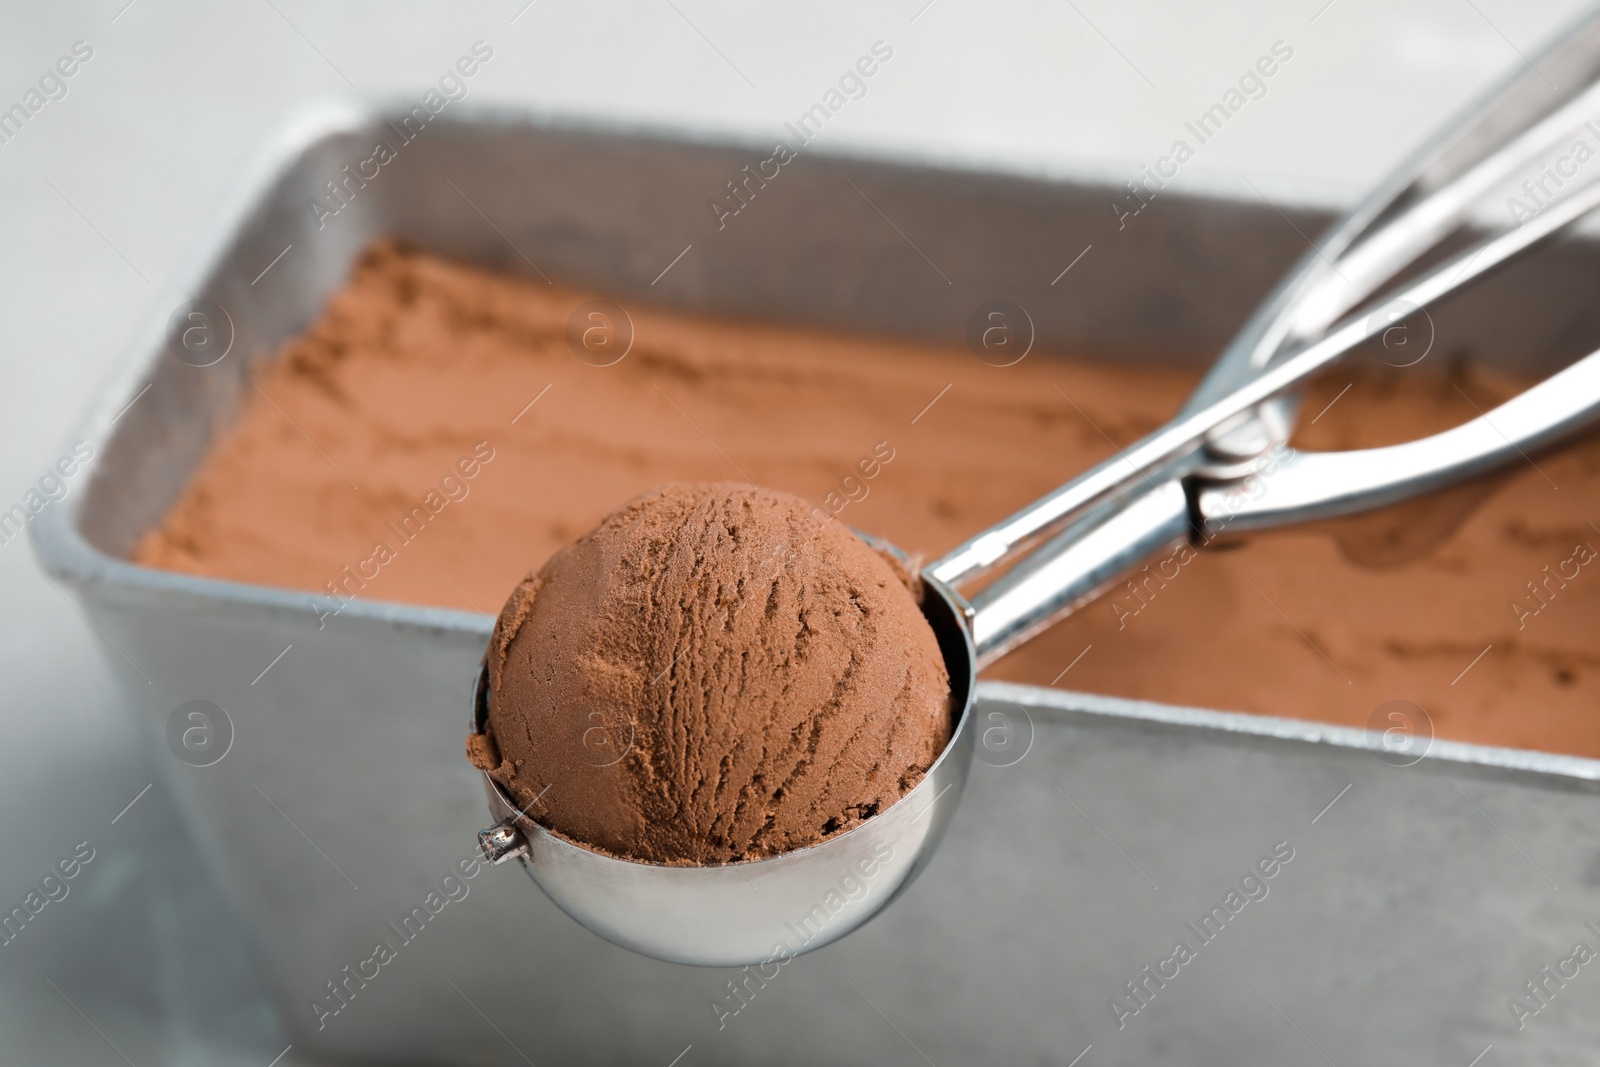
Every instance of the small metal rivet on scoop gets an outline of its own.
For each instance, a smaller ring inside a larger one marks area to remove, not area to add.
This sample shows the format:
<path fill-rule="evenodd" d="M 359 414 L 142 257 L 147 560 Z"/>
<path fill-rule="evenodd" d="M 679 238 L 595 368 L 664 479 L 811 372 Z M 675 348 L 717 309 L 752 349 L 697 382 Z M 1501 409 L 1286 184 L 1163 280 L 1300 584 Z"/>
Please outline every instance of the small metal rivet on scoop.
<path fill-rule="evenodd" d="M 526 856 L 528 852 L 528 845 L 521 833 L 514 827 L 505 823 L 501 823 L 487 829 L 481 830 L 478 835 L 479 845 L 486 860 L 495 865 L 499 865 L 520 856 Z"/>

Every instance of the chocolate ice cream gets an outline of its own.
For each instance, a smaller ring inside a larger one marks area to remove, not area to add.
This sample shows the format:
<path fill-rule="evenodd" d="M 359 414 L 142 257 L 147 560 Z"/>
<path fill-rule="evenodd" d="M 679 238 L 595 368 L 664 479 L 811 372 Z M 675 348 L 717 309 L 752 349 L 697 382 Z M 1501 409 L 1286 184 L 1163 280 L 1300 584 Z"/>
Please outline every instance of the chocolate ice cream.
<path fill-rule="evenodd" d="M 488 652 L 489 733 L 469 740 L 469 754 L 543 824 L 574 841 L 623 857 L 665 864 L 708 864 L 760 858 L 815 844 L 886 809 L 917 784 L 947 744 L 952 728 L 948 677 L 936 639 L 906 582 L 909 576 L 819 509 L 796 496 L 737 483 L 671 484 L 626 504 L 518 584 L 501 613 Z"/>
<path fill-rule="evenodd" d="M 568 318 L 596 296 L 383 243 L 366 255 L 315 322 L 257 369 L 233 423 L 223 427 L 180 498 L 131 554 L 145 566 L 304 591 L 329 629 L 353 598 L 493 612 L 524 573 L 629 498 L 670 481 L 745 478 L 812 499 L 844 522 L 934 558 L 1161 425 L 1185 402 L 1205 359 L 1164 366 L 1149 353 L 1034 352 L 1013 367 L 993 368 L 959 347 L 629 305 L 636 338 L 626 358 L 603 369 L 578 360 L 568 346 Z M 1365 728 L 1373 709 L 1396 698 L 1422 705 L 1442 738 L 1600 757 L 1600 585 L 1589 567 L 1551 593 L 1544 574 L 1600 544 L 1600 436 L 1590 435 L 1511 466 L 1497 479 L 1340 523 L 1262 533 L 1236 551 L 1204 551 L 1159 581 L 1118 587 L 989 667 L 988 677 L 1176 704 L 1285 715 Z M 1469 353 L 1436 353 L 1412 368 L 1341 366 L 1308 387 L 1295 448 L 1366 449 L 1437 432 L 1478 416 L 1531 383 L 1474 364 Z M 432 515 L 420 532 L 414 517 L 421 504 Z"/>

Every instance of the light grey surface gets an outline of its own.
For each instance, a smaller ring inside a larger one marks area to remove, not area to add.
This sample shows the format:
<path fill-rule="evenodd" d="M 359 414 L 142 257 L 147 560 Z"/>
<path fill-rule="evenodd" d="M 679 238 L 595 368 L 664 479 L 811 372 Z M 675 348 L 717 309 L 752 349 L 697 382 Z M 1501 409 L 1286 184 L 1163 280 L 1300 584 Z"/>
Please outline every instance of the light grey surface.
<path fill-rule="evenodd" d="M 1298 64 L 1184 171 L 1180 185 L 1254 183 L 1275 200 L 1319 203 L 1349 199 L 1430 127 L 1505 70 L 1577 7 L 1571 3 L 1240 4 L 1221 11 L 1178 4 L 978 5 L 830 5 L 757 18 L 731 4 L 557 5 L 485 4 L 444 15 L 408 5 L 197 4 L 113 0 L 84 6 L 4 5 L 0 38 L 0 90 L 8 105 L 75 39 L 92 40 L 98 56 L 14 143 L 0 146 L 0 359 L 4 360 L 0 486 L 13 502 L 40 476 L 97 386 L 120 360 L 154 289 L 165 286 L 246 156 L 295 101 L 349 87 L 334 65 L 361 86 L 417 94 L 474 38 L 492 40 L 505 61 L 486 69 L 474 92 L 545 108 L 768 135 L 810 103 L 873 38 L 894 40 L 904 63 L 827 131 L 835 146 L 880 147 L 1033 173 L 1136 175 L 1275 38 L 1294 41 Z M 0 545 L 0 582 L 5 589 L 4 718 L 0 728 L 0 892 L 14 902 L 80 839 L 105 845 L 71 893 L 0 955 L 0 1053 L 7 1062 L 123 1063 L 112 1044 L 137 1063 L 226 1063 L 225 1043 L 243 1046 L 238 1063 L 268 1063 L 281 1049 L 200 866 L 157 785 L 113 826 L 110 820 L 154 778 L 120 711 L 86 624 L 40 577 L 23 544 Z M 1049 888 L 1009 885 L 990 854 L 987 881 L 1007 889 L 988 929 L 1010 945 L 999 915 L 1039 902 Z M 1017 989 L 1002 1020 L 1055 1012 L 1055 990 Z M 726 53 L 761 87 L 751 91 L 706 38 Z M 1401 1011 L 1406 992 L 1388 984 Z M 863 1027 L 877 1018 L 857 1005 Z"/>

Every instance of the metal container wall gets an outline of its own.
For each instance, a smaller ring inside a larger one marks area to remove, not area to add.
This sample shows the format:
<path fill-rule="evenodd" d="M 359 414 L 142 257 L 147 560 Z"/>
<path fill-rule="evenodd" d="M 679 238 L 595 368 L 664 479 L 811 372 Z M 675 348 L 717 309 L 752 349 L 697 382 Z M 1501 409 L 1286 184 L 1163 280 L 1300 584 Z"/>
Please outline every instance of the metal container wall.
<path fill-rule="evenodd" d="M 382 1063 L 658 1062 L 705 1063 L 1075 1063 L 1083 1064 L 1357 1062 L 1466 1064 L 1492 1044 L 1495 1062 L 1592 1063 L 1600 1027 L 1600 964 L 1560 979 L 1577 941 L 1600 947 L 1600 762 L 1439 742 L 1413 767 L 1388 766 L 1360 731 L 985 682 L 977 715 L 1032 734 L 1028 755 L 1011 767 L 978 764 L 940 855 L 902 901 L 841 943 L 762 972 L 694 969 L 638 958 L 580 929 L 511 868 L 454 880 L 487 818 L 480 779 L 463 757 L 468 688 L 490 621 L 468 613 L 361 601 L 323 620 L 307 594 L 150 571 L 123 561 L 135 538 L 163 515 L 247 384 L 248 365 L 306 326 L 370 240 L 393 233 L 450 256 L 606 289 L 621 299 L 956 341 L 977 304 L 1003 296 L 1029 309 L 1041 349 L 1072 346 L 1135 358 L 1204 359 L 1302 250 L 1325 217 L 1255 202 L 1169 198 L 1118 221 L 1114 188 L 823 154 L 804 146 L 737 216 L 719 222 L 707 202 L 773 149 L 563 123 L 461 104 L 402 131 L 411 102 L 335 101 L 306 112 L 258 158 L 197 255 L 183 290 L 168 294 L 82 434 L 99 453 L 88 489 L 46 510 L 34 525 L 37 550 L 116 650 L 104 650 L 151 742 L 162 746 L 171 710 L 196 697 L 224 706 L 236 730 L 231 751 L 211 768 L 163 760 L 190 823 L 251 925 L 298 1052 Z M 1600 255 L 1573 242 L 1444 310 L 1437 344 L 1542 370 L 1600 337 L 1591 291 Z M 167 316 L 191 297 L 221 304 L 237 333 L 228 359 L 196 369 L 166 352 Z M 1245 882 L 1246 902 L 1199 926 L 1275 848 L 1274 876 Z M 395 156 L 364 181 L 346 179 L 381 140 Z M 1049 282 L 1089 244 L 1066 289 Z M 326 182 L 343 183 L 347 201 L 335 214 Z M 651 282 L 687 244 L 693 250 L 655 285 Z M 913 250 L 863 194 L 917 241 Z M 1181 939 L 1193 958 L 1167 965 Z M 1511 997 L 1540 1010 L 1517 1019 Z M 382 940 L 394 958 L 369 964 Z"/>

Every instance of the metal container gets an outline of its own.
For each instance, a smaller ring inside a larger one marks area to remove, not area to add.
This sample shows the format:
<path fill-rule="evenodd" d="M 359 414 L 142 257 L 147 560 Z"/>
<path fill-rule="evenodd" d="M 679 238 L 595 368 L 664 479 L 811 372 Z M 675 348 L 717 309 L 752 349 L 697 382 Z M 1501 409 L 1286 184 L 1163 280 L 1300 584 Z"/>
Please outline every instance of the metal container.
<path fill-rule="evenodd" d="M 132 543 L 164 514 L 247 386 L 249 365 L 304 328 L 370 239 L 395 233 L 441 253 L 666 305 L 954 341 L 980 303 L 1003 297 L 1029 310 L 1039 349 L 1097 350 L 1113 358 L 1203 359 L 1223 342 L 1328 216 L 1256 199 L 1162 197 L 1131 216 L 1120 182 L 1071 182 L 826 154 L 807 144 L 731 219 L 707 206 L 773 148 L 576 124 L 457 103 L 433 116 L 411 102 L 345 100 L 306 111 L 253 164 L 179 286 L 160 305 L 82 434 L 99 453 L 87 488 L 47 508 L 33 524 L 40 557 L 76 594 L 152 743 L 163 745 L 174 708 L 193 698 L 215 701 L 232 721 L 232 748 L 210 767 L 162 758 L 189 822 L 250 924 L 298 1054 L 385 1063 L 1150 1063 L 1475 1062 L 1590 1063 L 1600 1045 L 1600 963 L 1573 964 L 1575 942 L 1600 949 L 1600 761 L 1441 742 L 1402 768 L 1361 730 L 982 682 L 975 725 L 998 728 L 1020 747 L 978 763 L 940 852 L 915 886 L 870 925 L 822 951 L 735 972 L 685 967 L 638 957 L 581 929 L 517 873 L 475 863 L 483 788 L 463 754 L 468 690 L 491 621 L 458 611 L 357 601 L 330 619 L 307 594 L 153 571 L 125 562 Z M 1574 241 L 1442 310 L 1437 342 L 1544 371 L 1600 338 L 1591 291 L 1600 255 Z M 228 357 L 201 368 L 172 355 L 171 320 L 193 300 L 232 336 Z M 1050 281 L 1088 245 L 1093 250 L 1058 287 Z"/>

